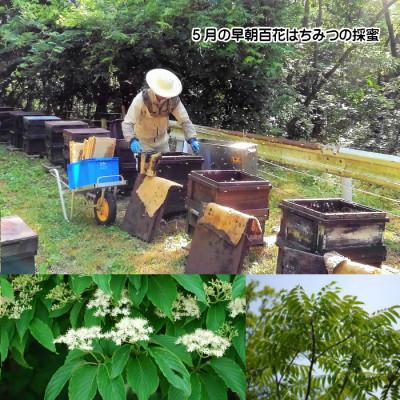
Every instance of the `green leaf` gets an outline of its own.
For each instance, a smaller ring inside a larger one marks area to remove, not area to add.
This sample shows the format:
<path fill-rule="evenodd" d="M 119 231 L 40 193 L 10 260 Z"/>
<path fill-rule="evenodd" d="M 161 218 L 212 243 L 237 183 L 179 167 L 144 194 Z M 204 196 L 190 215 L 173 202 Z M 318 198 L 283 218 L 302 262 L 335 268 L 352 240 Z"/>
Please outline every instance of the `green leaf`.
<path fill-rule="evenodd" d="M 93 275 L 92 278 L 93 280 L 102 291 L 107 294 L 111 296 L 113 295 L 110 284 L 111 282 L 111 276 L 109 275 Z"/>
<path fill-rule="evenodd" d="M 245 295 L 246 283 L 246 279 L 245 275 L 237 275 L 234 280 L 232 286 L 232 296 L 234 299 L 239 297 L 243 297 Z"/>
<path fill-rule="evenodd" d="M 139 400 L 147 400 L 157 389 L 159 385 L 159 380 L 157 368 L 151 358 L 145 355 L 141 355 L 135 359 L 130 359 L 128 363 L 127 370 L 127 379 L 128 383 L 132 389 L 137 395 Z"/>
<path fill-rule="evenodd" d="M 191 382 L 191 390 L 192 388 L 191 394 L 189 398 L 189 400 L 201 400 L 202 396 L 202 388 L 200 378 L 198 374 L 193 373 L 191 376 L 190 380 Z"/>
<path fill-rule="evenodd" d="M 117 347 L 114 353 L 112 358 L 112 362 L 111 379 L 113 379 L 120 375 L 124 369 L 127 363 L 130 356 L 131 346 L 129 345 L 125 345 L 121 347 Z"/>
<path fill-rule="evenodd" d="M 126 395 L 124 381 L 121 375 L 113 379 L 111 379 L 108 373 L 107 367 L 103 364 L 99 366 L 97 376 L 97 383 L 99 392 L 103 400 L 126 400 Z"/>
<path fill-rule="evenodd" d="M 46 388 L 45 395 L 45 400 L 52 400 L 56 399 L 61 392 L 67 382 L 68 382 L 72 375 L 74 370 L 83 364 L 83 361 L 79 360 L 77 361 L 68 363 L 63 365 L 54 373 L 49 382 Z"/>
<path fill-rule="evenodd" d="M 243 363 L 245 364 L 246 362 L 246 344 L 244 332 L 245 332 L 245 319 L 243 318 L 238 318 L 235 322 L 234 326 L 237 330 L 239 334 L 238 336 L 233 337 L 232 341 L 234 347 Z"/>
<path fill-rule="evenodd" d="M 98 326 L 100 325 L 103 318 L 104 317 L 98 317 L 93 315 L 96 313 L 96 309 L 90 309 L 86 308 L 84 318 L 84 322 L 86 327 Z"/>
<path fill-rule="evenodd" d="M 70 312 L 69 318 L 71 323 L 72 328 L 76 329 L 78 326 L 78 322 L 80 313 L 84 303 L 83 301 L 79 301 L 75 303 Z"/>
<path fill-rule="evenodd" d="M 188 397 L 185 394 L 185 393 L 175 387 L 171 385 L 170 386 L 168 390 L 168 400 L 187 400 Z"/>
<path fill-rule="evenodd" d="M 1 296 L 9 298 L 14 299 L 14 292 L 11 284 L 6 278 L 2 277 L 0 277 L 0 292 Z"/>
<path fill-rule="evenodd" d="M 159 309 L 171 318 L 172 305 L 175 300 L 177 296 L 177 292 L 176 283 L 170 277 L 166 276 L 153 276 L 149 278 L 148 286 L 148 290 L 147 295 L 151 302 Z"/>
<path fill-rule="evenodd" d="M 70 280 L 72 289 L 76 295 L 81 295 L 85 289 L 86 290 L 89 286 L 90 287 L 93 281 L 91 276 L 81 275 L 83 276 L 69 276 Z"/>
<path fill-rule="evenodd" d="M 200 375 L 200 379 L 202 384 L 201 393 L 201 400 L 227 400 L 227 394 L 228 390 L 226 386 L 222 380 L 211 371 L 209 373 Z"/>
<path fill-rule="evenodd" d="M 112 291 L 113 299 L 117 301 L 120 300 L 123 288 L 124 288 L 126 280 L 126 275 L 113 275 L 111 278 L 110 286 Z"/>
<path fill-rule="evenodd" d="M 9 336 L 7 327 L 3 326 L 1 327 L 0 340 L 0 364 L 4 362 L 6 359 L 8 355 L 8 349 L 10 344 L 9 340 Z"/>
<path fill-rule="evenodd" d="M 228 388 L 229 388 L 234 392 L 238 394 L 241 400 L 244 400 L 246 396 L 246 379 L 244 373 L 237 363 L 231 359 L 223 357 L 224 358 L 218 358 L 212 359 L 209 363 L 218 376 L 224 381 Z"/>
<path fill-rule="evenodd" d="M 33 337 L 43 346 L 52 352 L 56 352 L 55 344 L 53 343 L 54 339 L 53 334 L 49 326 L 36 317 L 30 324 L 29 329 Z"/>
<path fill-rule="evenodd" d="M 225 320 L 225 307 L 223 303 L 217 303 L 211 305 L 207 313 L 206 324 L 207 328 L 215 332 L 222 326 Z"/>
<path fill-rule="evenodd" d="M 148 277 L 146 276 L 129 276 L 129 284 L 128 288 L 129 296 L 132 302 L 135 306 L 139 306 L 143 300 L 148 290 Z"/>
<path fill-rule="evenodd" d="M 191 392 L 190 380 L 190 376 L 184 365 L 176 355 L 168 350 L 160 347 L 150 348 L 150 353 L 156 362 L 162 373 L 168 381 L 171 384 L 178 389 L 182 390 L 186 396 L 189 396 Z"/>
<path fill-rule="evenodd" d="M 68 391 L 69 395 L 69 400 L 91 400 L 95 397 L 97 389 L 96 377 L 97 375 L 97 366 L 86 364 L 74 370 L 72 376 L 70 380 Z"/>
<path fill-rule="evenodd" d="M 176 337 L 164 335 L 157 335 L 152 337 L 150 341 L 164 347 L 179 357 L 186 365 L 193 366 L 192 358 L 190 354 L 186 350 L 185 346 L 179 343 L 179 345 L 175 343 L 177 339 Z"/>
<path fill-rule="evenodd" d="M 22 338 L 25 334 L 26 333 L 33 318 L 36 305 L 34 304 L 32 308 L 24 311 L 21 316 L 19 320 L 16 321 L 16 326 L 19 337 Z"/>
<path fill-rule="evenodd" d="M 203 303 L 207 303 L 205 292 L 204 293 L 203 281 L 198 274 L 189 274 L 185 275 L 181 274 L 179 275 L 171 275 L 183 288 L 192 293 L 195 294 L 198 300 Z"/>
<path fill-rule="evenodd" d="M 31 369 L 33 369 L 25 360 L 23 352 L 19 349 L 17 348 L 13 348 L 11 351 L 13 360 L 17 363 L 24 368 Z"/>

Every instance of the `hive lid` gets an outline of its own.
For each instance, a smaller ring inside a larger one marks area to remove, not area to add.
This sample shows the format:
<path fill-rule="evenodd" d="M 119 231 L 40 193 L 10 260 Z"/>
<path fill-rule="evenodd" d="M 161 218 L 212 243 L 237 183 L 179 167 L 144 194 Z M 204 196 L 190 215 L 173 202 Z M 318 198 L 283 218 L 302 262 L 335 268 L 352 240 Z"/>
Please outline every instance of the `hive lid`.
<path fill-rule="evenodd" d="M 20 217 L 16 216 L 12 216 L 8 217 L 4 217 L 0 219 L 0 241 L 1 247 L 10 244 L 23 240 L 30 239 L 36 239 L 37 235 Z"/>
<path fill-rule="evenodd" d="M 58 121 L 62 119 L 60 118 L 55 116 L 45 115 L 38 115 L 36 116 L 24 116 L 24 120 L 31 121 Z"/>
<path fill-rule="evenodd" d="M 86 127 L 89 125 L 85 122 L 80 120 L 50 120 L 45 122 L 45 125 L 48 126 L 52 127 L 57 126 L 73 126 L 80 125 L 84 127 Z"/>
<path fill-rule="evenodd" d="M 63 134 L 72 135 L 70 136 L 76 135 L 87 134 L 91 135 L 102 134 L 110 134 L 110 131 L 106 129 L 102 128 L 73 128 L 69 129 L 65 129 Z"/>
<path fill-rule="evenodd" d="M 45 115 L 41 112 L 25 111 L 17 110 L 19 111 L 11 111 L 10 110 L 9 115 L 14 117 L 25 116 L 38 116 Z"/>
<path fill-rule="evenodd" d="M 384 211 L 379 210 L 356 203 L 346 201 L 340 198 L 318 198 L 316 199 L 285 199 L 280 203 L 279 207 L 283 209 L 290 209 L 302 215 L 314 216 L 322 220 L 355 219 L 361 219 L 365 220 L 370 219 L 388 220 Z"/>

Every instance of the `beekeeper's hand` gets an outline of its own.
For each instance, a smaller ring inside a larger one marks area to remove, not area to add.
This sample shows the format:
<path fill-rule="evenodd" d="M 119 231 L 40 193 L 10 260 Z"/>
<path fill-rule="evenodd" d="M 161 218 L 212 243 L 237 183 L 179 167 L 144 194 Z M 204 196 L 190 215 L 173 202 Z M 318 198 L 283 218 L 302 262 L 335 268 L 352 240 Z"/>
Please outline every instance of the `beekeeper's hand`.
<path fill-rule="evenodd" d="M 200 145 L 197 139 L 196 138 L 192 138 L 188 140 L 188 142 L 190 145 L 192 149 L 195 154 L 198 154 L 200 150 Z"/>
<path fill-rule="evenodd" d="M 139 140 L 137 138 L 133 138 L 130 143 L 130 148 L 133 153 L 140 153 L 142 150 Z"/>

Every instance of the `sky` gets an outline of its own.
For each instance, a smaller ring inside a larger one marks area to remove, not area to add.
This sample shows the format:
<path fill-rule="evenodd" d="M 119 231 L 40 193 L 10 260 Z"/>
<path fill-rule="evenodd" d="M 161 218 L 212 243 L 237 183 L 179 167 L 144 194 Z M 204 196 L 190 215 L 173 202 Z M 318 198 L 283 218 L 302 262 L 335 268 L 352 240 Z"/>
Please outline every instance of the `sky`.
<path fill-rule="evenodd" d="M 259 281 L 259 288 L 267 285 L 272 287 L 278 291 L 282 289 L 291 289 L 297 285 L 300 284 L 308 294 L 316 292 L 331 281 L 335 281 L 339 287 L 343 289 L 342 294 L 356 295 L 360 301 L 365 302 L 365 309 L 370 312 L 395 305 L 400 305 L 400 275 L 333 275 L 291 275 L 275 275 L 247 276 L 247 282 L 252 280 Z"/>

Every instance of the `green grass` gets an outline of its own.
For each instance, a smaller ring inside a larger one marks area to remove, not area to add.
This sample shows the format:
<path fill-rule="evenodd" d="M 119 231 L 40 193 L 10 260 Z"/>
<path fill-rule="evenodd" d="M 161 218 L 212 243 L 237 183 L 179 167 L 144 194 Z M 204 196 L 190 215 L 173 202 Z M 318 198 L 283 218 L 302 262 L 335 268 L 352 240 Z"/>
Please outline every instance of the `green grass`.
<path fill-rule="evenodd" d="M 45 171 L 42 165 L 46 160 L 30 159 L 20 152 L 7 152 L 5 145 L 0 145 L 0 204 L 1 216 L 18 215 L 39 234 L 39 251 L 36 258 L 37 270 L 42 273 L 182 273 L 187 252 L 182 248 L 188 238 L 184 233 L 184 218 L 167 222 L 153 244 L 148 244 L 130 236 L 119 228 L 127 206 L 128 198 L 119 198 L 118 207 L 118 215 L 116 225 L 109 227 L 99 226 L 94 222 L 92 204 L 86 202 L 82 196 L 76 196 L 75 213 L 72 223 L 66 222 L 62 215 L 55 179 Z M 340 196 L 340 187 L 338 178 L 328 175 L 314 174 L 323 178 L 322 182 L 313 177 L 303 176 L 271 166 L 260 168 L 260 175 L 270 180 L 274 187 L 270 201 L 270 218 L 266 225 L 266 237 L 275 235 L 280 223 L 280 210 L 277 205 L 283 198 L 303 198 Z M 274 273 L 276 264 L 277 249 L 275 245 L 252 249 L 245 262 L 246 271 L 252 273 Z M 400 269 L 400 218 L 388 224 L 385 238 L 389 251 L 387 264 Z M 400 210 L 393 203 L 355 192 L 355 201 L 370 206 L 400 214 Z M 389 197 L 400 198 L 398 193 L 373 186 L 356 183 L 355 187 Z"/>

